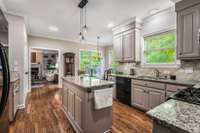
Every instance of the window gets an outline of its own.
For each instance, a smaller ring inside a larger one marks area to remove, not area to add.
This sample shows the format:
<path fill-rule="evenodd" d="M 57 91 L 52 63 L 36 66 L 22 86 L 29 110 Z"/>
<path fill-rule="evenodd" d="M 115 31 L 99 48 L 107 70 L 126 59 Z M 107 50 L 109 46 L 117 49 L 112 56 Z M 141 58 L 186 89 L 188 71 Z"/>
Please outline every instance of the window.
<path fill-rule="evenodd" d="M 102 61 L 98 58 L 98 54 L 97 51 L 96 51 L 80 50 L 80 70 L 82 70 L 88 72 L 89 72 L 89 70 L 93 69 L 94 71 L 94 75 L 96 76 L 100 76 L 102 70 L 101 69 Z M 100 56 L 102 55 L 100 52 Z"/>
<path fill-rule="evenodd" d="M 165 65 L 169 65 L 176 64 L 176 36 L 175 31 L 169 31 L 171 32 L 167 32 L 151 36 L 147 37 L 144 38 L 144 51 L 143 55 L 144 59 L 144 64 L 150 64 L 150 65 L 154 64 L 159 65 L 157 64 Z"/>
<path fill-rule="evenodd" d="M 115 59 L 113 50 L 109 50 L 108 60 L 109 62 L 109 68 L 111 68 L 115 71 L 116 71 L 118 64 Z"/>

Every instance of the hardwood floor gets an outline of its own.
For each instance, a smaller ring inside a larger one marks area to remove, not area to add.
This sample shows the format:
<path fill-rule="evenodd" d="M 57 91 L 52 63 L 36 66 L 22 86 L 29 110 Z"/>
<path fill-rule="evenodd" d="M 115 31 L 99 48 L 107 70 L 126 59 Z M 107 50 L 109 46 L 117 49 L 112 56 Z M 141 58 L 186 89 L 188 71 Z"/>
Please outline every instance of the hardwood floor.
<path fill-rule="evenodd" d="M 48 85 L 42 88 L 32 90 L 31 94 L 27 100 L 26 107 L 26 109 L 20 110 L 18 111 L 15 122 L 12 123 L 9 130 L 9 133 L 74 133 L 74 131 L 72 127 L 62 111 L 61 108 L 60 92 L 58 88 L 54 85 Z M 152 131 L 152 120 L 147 117 L 144 113 L 137 110 L 131 107 L 125 105 L 118 102 L 114 102 L 113 109 L 113 120 L 112 133 L 151 133 Z"/>

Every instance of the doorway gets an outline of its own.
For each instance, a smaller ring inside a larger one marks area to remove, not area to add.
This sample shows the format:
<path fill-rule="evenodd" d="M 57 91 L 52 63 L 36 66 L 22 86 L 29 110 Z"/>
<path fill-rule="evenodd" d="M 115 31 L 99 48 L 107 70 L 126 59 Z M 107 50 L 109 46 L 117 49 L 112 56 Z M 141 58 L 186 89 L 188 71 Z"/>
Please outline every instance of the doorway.
<path fill-rule="evenodd" d="M 31 48 L 30 53 L 30 75 L 31 89 L 37 88 L 41 88 L 48 84 L 48 85 L 51 84 L 58 85 L 59 83 L 59 51 L 57 50 L 46 49 L 40 48 Z"/>

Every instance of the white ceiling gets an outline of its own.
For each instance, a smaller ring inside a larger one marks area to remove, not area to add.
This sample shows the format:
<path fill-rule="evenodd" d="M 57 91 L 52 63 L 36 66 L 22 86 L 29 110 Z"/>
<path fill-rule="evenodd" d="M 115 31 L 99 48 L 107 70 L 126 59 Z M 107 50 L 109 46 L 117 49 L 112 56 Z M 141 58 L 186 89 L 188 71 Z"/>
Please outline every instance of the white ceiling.
<path fill-rule="evenodd" d="M 42 36 L 60 39 L 65 40 L 78 41 L 79 25 L 79 14 L 80 12 L 77 6 L 80 0 L 4 0 L 4 3 L 8 12 L 16 14 L 25 17 L 25 22 L 28 29 L 29 34 L 33 35 Z M 107 27 L 108 23 L 112 22 L 117 25 L 135 16 L 142 18 L 149 15 L 149 11 L 155 8 L 161 10 L 173 6 L 173 3 L 169 0 L 89 0 L 87 11 L 87 15 L 89 31 L 87 37 L 87 41 L 91 43 L 96 43 L 96 36 L 101 36 L 100 42 L 105 45 L 112 44 L 112 31 Z M 59 32 L 53 32 L 48 29 L 49 26 L 56 26 L 59 28 Z"/>

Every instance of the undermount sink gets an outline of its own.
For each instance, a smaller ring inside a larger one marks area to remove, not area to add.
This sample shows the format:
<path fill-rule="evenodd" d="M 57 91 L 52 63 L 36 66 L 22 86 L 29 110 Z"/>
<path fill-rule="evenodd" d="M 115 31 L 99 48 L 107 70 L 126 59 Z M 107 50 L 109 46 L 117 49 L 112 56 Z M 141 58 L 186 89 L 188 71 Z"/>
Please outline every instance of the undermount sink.
<path fill-rule="evenodd" d="M 138 76 L 137 78 L 141 79 L 145 79 L 156 80 L 163 80 L 167 78 L 158 77 L 148 76 Z"/>

